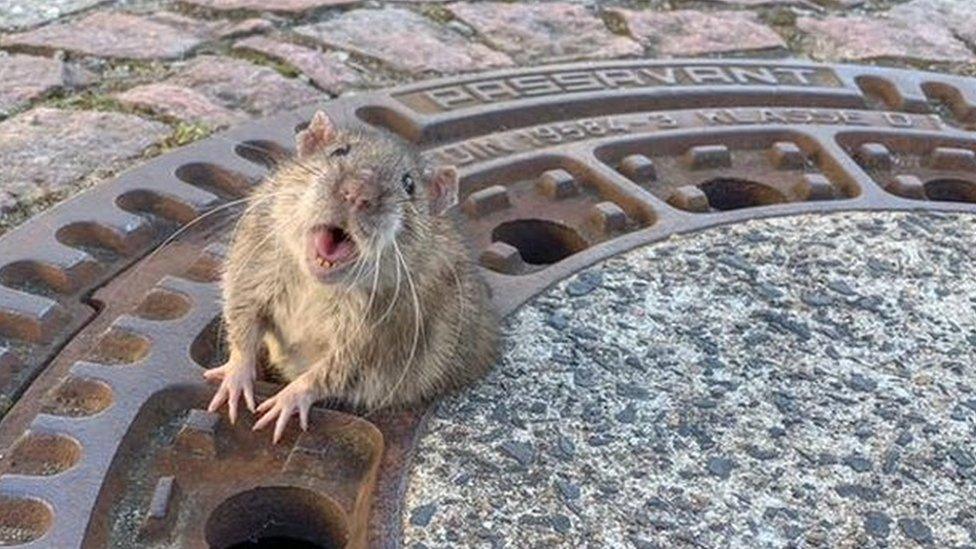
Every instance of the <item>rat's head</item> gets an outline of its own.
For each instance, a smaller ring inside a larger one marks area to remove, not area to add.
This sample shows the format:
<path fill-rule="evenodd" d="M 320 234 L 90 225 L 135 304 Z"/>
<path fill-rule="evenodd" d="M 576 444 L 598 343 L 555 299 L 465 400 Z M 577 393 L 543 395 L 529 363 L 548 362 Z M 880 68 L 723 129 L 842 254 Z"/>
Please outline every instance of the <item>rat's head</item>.
<path fill-rule="evenodd" d="M 433 217 L 441 215 L 457 201 L 458 179 L 456 168 L 449 166 L 435 167 L 427 166 L 412 146 L 392 134 L 364 129 L 339 130 L 323 111 L 318 111 L 307 128 L 297 135 L 297 152 L 294 161 L 284 166 L 277 175 L 272 210 L 286 247 L 312 277 L 324 283 L 370 279 L 364 272 L 379 266 L 381 258 L 392 255 L 391 248 L 404 245 L 404 240 L 415 241 Z"/>

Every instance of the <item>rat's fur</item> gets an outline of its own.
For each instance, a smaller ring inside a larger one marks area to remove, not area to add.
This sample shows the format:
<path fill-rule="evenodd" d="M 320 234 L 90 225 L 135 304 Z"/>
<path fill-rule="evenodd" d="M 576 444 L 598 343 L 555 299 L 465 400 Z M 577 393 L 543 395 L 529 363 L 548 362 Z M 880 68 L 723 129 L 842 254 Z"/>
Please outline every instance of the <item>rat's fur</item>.
<path fill-rule="evenodd" d="M 442 171 L 426 165 L 411 145 L 388 133 L 363 130 L 333 130 L 330 135 L 299 137 L 299 159 L 286 163 L 257 188 L 235 232 L 223 278 L 224 311 L 231 361 L 253 363 L 262 342 L 267 346 L 271 365 L 289 382 L 305 372 L 313 372 L 317 398 L 336 398 L 368 410 L 412 405 L 474 381 L 485 373 L 496 357 L 497 320 L 489 302 L 487 287 L 478 275 L 452 219 L 430 211 L 438 198 L 431 185 Z M 331 223 L 342 218 L 359 249 L 360 258 L 347 269 L 342 280 L 326 284 L 310 273 L 305 258 L 307 233 L 318 223 Z M 354 212 L 338 197 L 344 183 L 365 168 L 374 172 L 374 204 L 370 211 Z M 412 197 L 406 192 L 401 177 L 410 172 L 416 186 Z M 349 145 L 349 151 L 340 157 L 331 156 L 339 148 Z"/>

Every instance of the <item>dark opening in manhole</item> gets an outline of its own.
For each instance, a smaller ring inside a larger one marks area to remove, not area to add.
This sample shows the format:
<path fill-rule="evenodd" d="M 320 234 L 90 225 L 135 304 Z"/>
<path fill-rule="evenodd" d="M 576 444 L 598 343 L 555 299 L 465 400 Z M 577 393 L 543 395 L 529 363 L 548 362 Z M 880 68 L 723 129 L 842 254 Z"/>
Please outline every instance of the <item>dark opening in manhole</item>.
<path fill-rule="evenodd" d="M 778 191 L 766 185 L 749 180 L 733 178 L 714 178 L 698 185 L 700 189 L 707 195 L 710 206 L 718 210 L 729 210 L 774 204 L 785 202 L 785 197 Z"/>
<path fill-rule="evenodd" d="M 925 183 L 924 188 L 926 196 L 929 200 L 944 201 L 967 202 L 976 203 L 976 182 L 962 179 L 935 179 Z"/>
<path fill-rule="evenodd" d="M 572 228 L 552 221 L 537 219 L 526 219 L 502 223 L 492 231 L 492 241 L 499 241 L 504 242 L 518 249 L 522 258 L 526 263 L 534 265 L 546 265 L 554 263 L 583 250 L 587 247 L 587 242 Z"/>
<path fill-rule="evenodd" d="M 252 547 L 283 547 L 336 548 L 343 547 L 348 541 L 348 534 L 344 522 L 344 513 L 335 502 L 312 491 L 297 487 L 281 486 L 277 487 L 260 487 L 234 495 L 223 502 L 212 512 L 205 526 L 206 543 L 213 549 L 224 549 Z"/>
<path fill-rule="evenodd" d="M 227 549 L 320 549 L 326 546 L 321 545 L 297 538 L 284 536 L 273 536 L 237 543 Z"/>

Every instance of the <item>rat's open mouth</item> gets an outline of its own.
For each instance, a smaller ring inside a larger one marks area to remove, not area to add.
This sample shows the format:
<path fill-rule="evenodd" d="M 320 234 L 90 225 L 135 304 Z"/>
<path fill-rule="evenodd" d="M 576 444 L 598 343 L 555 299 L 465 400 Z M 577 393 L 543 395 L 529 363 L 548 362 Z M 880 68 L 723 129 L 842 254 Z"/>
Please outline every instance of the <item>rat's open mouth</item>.
<path fill-rule="evenodd" d="M 343 228 L 333 225 L 320 225 L 313 228 L 309 236 L 308 250 L 310 263 L 315 274 L 321 276 L 327 275 L 354 260 L 357 255 L 357 246 L 350 236 Z"/>

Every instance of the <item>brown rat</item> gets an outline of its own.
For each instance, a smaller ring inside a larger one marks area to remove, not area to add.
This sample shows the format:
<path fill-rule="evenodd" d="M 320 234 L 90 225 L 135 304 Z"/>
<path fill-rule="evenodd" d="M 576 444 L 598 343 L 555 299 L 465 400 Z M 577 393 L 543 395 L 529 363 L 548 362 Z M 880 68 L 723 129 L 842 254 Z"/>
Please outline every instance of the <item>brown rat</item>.
<path fill-rule="evenodd" d="M 368 410 L 414 405 L 482 377 L 495 359 L 498 328 L 486 287 L 445 210 L 457 202 L 458 178 L 456 168 L 428 166 L 412 145 L 387 132 L 368 129 L 339 129 L 320 111 L 297 137 L 297 155 L 257 187 L 237 226 L 223 276 L 223 295 L 229 357 L 223 366 L 206 371 L 205 378 L 221 383 L 208 408 L 213 412 L 227 402 L 231 421 L 235 422 L 240 398 L 255 412 L 253 389 L 257 359 L 263 344 L 268 350 L 269 364 L 290 383 L 255 409 L 263 415 L 253 427 L 258 430 L 277 420 L 273 440 L 277 443 L 290 417 L 297 413 L 304 430 L 311 403 L 334 397 Z"/>

